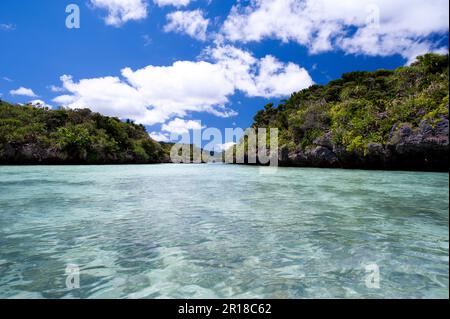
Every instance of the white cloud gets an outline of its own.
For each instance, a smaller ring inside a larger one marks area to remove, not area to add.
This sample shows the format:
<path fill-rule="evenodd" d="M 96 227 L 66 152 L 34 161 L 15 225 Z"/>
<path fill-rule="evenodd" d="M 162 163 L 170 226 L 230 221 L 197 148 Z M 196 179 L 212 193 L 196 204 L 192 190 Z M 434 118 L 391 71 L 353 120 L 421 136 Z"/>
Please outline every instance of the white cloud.
<path fill-rule="evenodd" d="M 233 111 L 222 106 L 228 102 L 227 96 L 231 95 L 234 91 L 233 85 L 226 79 L 220 66 L 206 62 L 177 61 L 173 65 L 164 67 L 150 66 L 134 71 L 129 68 L 122 69 L 122 79 L 118 77 L 108 77 L 88 79 L 83 79 L 75 83 L 69 75 L 61 77 L 64 87 L 70 94 L 57 97 L 52 101 L 73 108 L 79 108 L 88 107 L 95 111 L 108 115 L 133 119 L 138 122 L 150 125 L 164 122 L 174 116 L 184 116 L 189 112 L 207 112 L 225 117 L 233 115 Z"/>
<path fill-rule="evenodd" d="M 168 32 L 172 31 L 180 33 L 184 33 L 198 40 L 202 41 L 206 40 L 206 33 L 209 23 L 209 19 L 204 18 L 202 10 L 194 10 L 192 11 L 176 11 L 171 13 L 167 15 L 168 24 L 164 28 L 165 31 Z"/>
<path fill-rule="evenodd" d="M 169 142 L 169 138 L 166 133 L 157 132 L 153 132 L 149 134 L 152 139 L 158 142 Z"/>
<path fill-rule="evenodd" d="M 13 80 L 5 76 L 6 77 L 2 77 L 3 80 L 9 82 L 13 82 Z"/>
<path fill-rule="evenodd" d="M 419 54 L 438 49 L 435 43 L 427 39 L 430 35 L 448 32 L 449 24 L 449 4 L 447 0 L 400 0 L 396 1 L 386 0 L 373 0 L 369 3 L 358 0 L 346 0 L 342 1 L 328 0 L 253 0 L 249 6 L 235 5 L 222 28 L 223 35 L 230 40 L 243 42 L 260 41 L 266 38 L 278 39 L 284 42 L 293 41 L 308 47 L 310 53 L 318 53 L 338 49 L 342 50 L 347 53 L 384 56 L 399 54 L 408 59 Z"/>
<path fill-rule="evenodd" d="M 11 90 L 10 93 L 11 95 L 16 96 L 24 96 L 33 97 L 37 97 L 37 95 L 32 91 L 34 90 L 27 88 L 21 87 L 15 90 Z"/>
<path fill-rule="evenodd" d="M 153 0 L 154 3 L 161 7 L 165 6 L 169 6 L 169 5 L 177 7 L 187 6 L 192 0 Z"/>
<path fill-rule="evenodd" d="M 219 144 L 215 145 L 214 150 L 220 152 L 226 151 L 227 150 L 231 147 L 232 147 L 237 144 L 233 142 L 226 142 L 228 143 Z"/>
<path fill-rule="evenodd" d="M 56 103 L 61 106 L 64 106 L 69 105 L 75 101 L 76 99 L 74 96 L 70 95 L 62 95 L 53 99 L 52 101 Z"/>
<path fill-rule="evenodd" d="M 108 76 L 99 78 L 83 79 L 76 82 L 69 76 L 61 76 L 64 89 L 69 93 L 55 98 L 53 102 L 72 108 L 88 108 L 106 115 L 132 119 L 142 124 L 153 125 L 159 123 L 164 123 L 174 117 L 182 118 L 191 112 L 206 112 L 221 117 L 228 117 L 238 115 L 235 111 L 227 107 L 229 97 L 239 91 L 243 92 L 249 96 L 270 97 L 287 96 L 294 92 L 310 86 L 313 82 L 306 70 L 293 63 L 283 63 L 271 56 L 267 56 L 261 59 L 257 59 L 247 52 L 231 46 L 219 46 L 214 48 L 210 48 L 204 52 L 202 61 L 178 61 L 169 66 L 149 66 L 136 70 L 125 68 L 121 71 L 121 77 Z"/>
<path fill-rule="evenodd" d="M 42 100 L 38 99 L 34 100 L 33 100 L 27 103 L 30 104 L 36 107 L 46 107 L 51 108 L 53 107 Z"/>
<path fill-rule="evenodd" d="M 64 88 L 53 85 L 51 85 L 47 87 L 49 90 L 56 93 L 60 93 L 65 91 L 65 89 Z"/>
<path fill-rule="evenodd" d="M 163 124 L 161 129 L 166 132 L 178 134 L 183 135 L 181 134 L 186 134 L 191 130 L 201 130 L 202 128 L 201 123 L 197 121 L 189 120 L 188 121 L 180 119 L 181 118 L 177 118 L 165 124 Z"/>
<path fill-rule="evenodd" d="M 314 83 L 308 72 L 303 68 L 293 63 L 282 63 L 272 56 L 268 55 L 261 59 L 256 59 L 248 52 L 229 45 L 207 49 L 207 54 L 211 56 L 225 71 L 226 75 L 235 86 L 239 90 L 245 93 L 250 97 L 280 97 L 289 95 L 294 92 L 309 87 Z"/>
<path fill-rule="evenodd" d="M 93 7 L 103 9 L 108 11 L 108 15 L 104 19 L 106 24 L 113 26 L 118 27 L 129 21 L 134 20 L 139 20 L 143 19 L 147 17 L 147 2 L 144 0 L 90 0 L 90 2 Z"/>

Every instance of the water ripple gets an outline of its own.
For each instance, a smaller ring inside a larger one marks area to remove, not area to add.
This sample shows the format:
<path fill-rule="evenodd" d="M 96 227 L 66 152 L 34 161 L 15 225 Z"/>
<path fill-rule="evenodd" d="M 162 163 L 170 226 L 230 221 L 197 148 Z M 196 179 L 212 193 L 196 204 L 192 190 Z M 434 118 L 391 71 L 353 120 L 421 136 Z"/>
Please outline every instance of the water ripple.
<path fill-rule="evenodd" d="M 138 166 L 0 167 L 0 298 L 11 298 L 448 298 L 449 235 L 448 224 L 448 174 L 426 173 L 280 168 L 276 175 L 260 175 L 257 167 L 218 165 L 158 165 Z M 66 268 L 68 264 L 77 264 L 81 272 L 79 289 L 66 289 Z M 380 289 L 371 289 L 366 286 L 366 266 L 375 263 L 380 267 Z"/>

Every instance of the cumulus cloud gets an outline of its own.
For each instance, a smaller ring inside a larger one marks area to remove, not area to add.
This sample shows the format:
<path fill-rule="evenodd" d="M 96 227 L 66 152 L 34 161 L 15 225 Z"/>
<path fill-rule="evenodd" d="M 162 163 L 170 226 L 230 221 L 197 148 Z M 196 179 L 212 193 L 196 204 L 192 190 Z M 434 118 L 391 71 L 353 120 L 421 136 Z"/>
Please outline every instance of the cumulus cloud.
<path fill-rule="evenodd" d="M 202 128 L 201 123 L 197 121 L 189 120 L 185 120 L 178 118 L 177 118 L 165 124 L 163 124 L 161 129 L 164 131 L 171 133 L 183 135 L 183 134 L 187 134 L 190 130 L 201 130 Z"/>
<path fill-rule="evenodd" d="M 227 96 L 232 94 L 234 90 L 233 84 L 227 81 L 220 66 L 206 62 L 177 61 L 173 65 L 161 67 L 150 66 L 134 71 L 129 68 L 122 69 L 122 78 L 109 76 L 100 78 L 83 79 L 78 82 L 74 82 L 71 76 L 65 76 L 61 78 L 64 87 L 70 94 L 60 96 L 54 99 L 54 102 L 73 108 L 81 108 L 88 107 L 103 114 L 133 119 L 138 122 L 150 125 L 163 122 L 174 116 L 184 116 L 189 112 L 209 112 L 217 115 L 226 116 L 233 115 L 232 111 L 222 106 L 228 102 Z"/>
<path fill-rule="evenodd" d="M 172 31 L 186 34 L 197 40 L 206 41 L 206 33 L 209 23 L 209 19 L 204 18 L 202 10 L 194 10 L 192 11 L 176 11 L 171 13 L 167 15 L 168 24 L 164 28 L 165 31 L 168 32 Z"/>
<path fill-rule="evenodd" d="M 350 54 L 364 54 L 374 56 L 384 56 L 399 54 L 408 59 L 429 51 L 442 50 L 432 40 L 427 40 L 430 35 L 448 32 L 449 24 L 449 4 L 447 0 L 400 0 L 396 1 L 384 0 L 375 0 L 368 2 L 357 0 L 336 1 L 332 0 L 253 0 L 246 6 L 239 4 L 233 7 L 222 28 L 223 35 L 229 40 L 246 42 L 255 41 L 260 41 L 267 38 L 278 39 L 284 42 L 293 41 L 308 47 L 310 53 L 317 53 L 338 49 Z"/>
<path fill-rule="evenodd" d="M 179 7 L 186 6 L 193 0 L 153 0 L 153 2 L 157 5 L 161 7 L 166 6 L 172 6 Z"/>
<path fill-rule="evenodd" d="M 108 14 L 104 19 L 106 24 L 111 26 L 120 27 L 125 23 L 132 20 L 139 20 L 143 19 L 147 17 L 147 2 L 144 0 L 90 0 L 91 5 L 96 8 L 107 10 Z"/>
<path fill-rule="evenodd" d="M 152 125 L 165 122 L 175 117 L 181 118 L 192 112 L 206 112 L 221 117 L 230 117 L 238 114 L 227 106 L 230 97 L 238 90 L 252 97 L 281 97 L 310 86 L 313 82 L 307 71 L 296 64 L 290 63 L 284 63 L 271 56 L 267 56 L 261 59 L 254 58 L 249 52 L 228 45 L 206 49 L 200 61 L 178 61 L 169 66 L 149 66 L 136 70 L 125 68 L 121 71 L 121 76 L 110 76 L 87 79 L 82 79 L 77 82 L 67 75 L 61 77 L 62 85 L 68 93 L 55 98 L 53 102 L 72 108 L 88 108 L 106 115 L 132 119 L 143 124 Z"/>
<path fill-rule="evenodd" d="M 245 93 L 250 97 L 265 97 L 265 98 L 286 96 L 296 91 L 309 87 L 314 83 L 308 72 L 303 68 L 296 64 L 292 63 L 282 63 L 274 57 L 269 54 L 261 59 L 257 59 L 248 52 L 229 45 L 225 45 L 207 49 L 206 53 L 213 58 L 214 61 L 221 66 L 229 80 L 233 83 L 237 89 Z"/>
<path fill-rule="evenodd" d="M 64 88 L 53 85 L 51 85 L 47 87 L 51 92 L 58 93 L 64 92 L 65 90 Z"/>
<path fill-rule="evenodd" d="M 70 95 L 62 95 L 53 99 L 52 101 L 56 103 L 60 106 L 66 106 L 72 104 L 76 99 L 74 96 Z"/>
<path fill-rule="evenodd" d="M 33 97 L 37 97 L 37 96 L 33 91 L 33 90 L 28 88 L 22 87 L 19 88 L 15 90 L 11 90 L 10 93 L 11 95 L 16 96 L 22 96 Z"/>

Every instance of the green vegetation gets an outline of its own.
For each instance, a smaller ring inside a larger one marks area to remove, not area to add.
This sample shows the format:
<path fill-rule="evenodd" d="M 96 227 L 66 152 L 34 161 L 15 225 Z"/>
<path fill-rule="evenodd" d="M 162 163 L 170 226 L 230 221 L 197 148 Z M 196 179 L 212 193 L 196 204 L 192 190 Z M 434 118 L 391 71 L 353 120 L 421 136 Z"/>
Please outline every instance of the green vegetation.
<path fill-rule="evenodd" d="M 448 144 L 449 66 L 448 55 L 427 54 L 418 58 L 417 63 L 392 70 L 378 70 L 374 72 L 351 72 L 325 85 L 316 85 L 296 93 L 275 107 L 271 102 L 255 115 L 252 128 L 278 128 L 281 164 L 303 166 L 431 169 L 448 169 Z M 144 127 L 130 121 L 122 122 L 118 118 L 103 116 L 88 109 L 71 110 L 65 109 L 54 110 L 28 105 L 12 105 L 0 100 L 0 164 L 41 163 L 57 164 L 74 163 L 104 164 L 109 163 L 150 163 L 169 162 L 169 155 L 173 144 L 158 143 L 150 138 Z M 233 152 L 245 152 L 247 142 L 243 139 Z M 202 152 L 191 147 L 190 161 L 194 152 Z M 213 156 L 207 156 L 203 161 L 216 160 Z"/>
<path fill-rule="evenodd" d="M 15 105 L 0 101 L 0 163 L 94 163 L 98 164 L 109 163 L 155 163 L 168 161 L 168 149 L 150 138 L 144 127 L 136 124 L 131 121 L 122 122 L 118 118 L 102 116 L 87 109 L 72 110 L 64 109 L 55 110 L 27 105 L 23 106 Z"/>
<path fill-rule="evenodd" d="M 372 143 L 383 145 L 389 144 L 392 137 L 400 127 L 409 126 L 413 131 L 425 122 L 430 123 L 433 127 L 443 120 L 448 120 L 449 82 L 449 72 L 448 55 L 427 54 L 419 57 L 414 64 L 392 70 L 380 70 L 373 72 L 352 72 L 343 75 L 341 79 L 332 81 L 325 85 L 317 85 L 293 94 L 290 98 L 276 107 L 270 104 L 256 114 L 252 128 L 275 127 L 279 129 L 279 146 L 284 145 L 291 152 L 307 149 L 328 141 L 331 150 L 342 149 L 346 152 L 365 157 L 368 152 L 368 146 Z"/>

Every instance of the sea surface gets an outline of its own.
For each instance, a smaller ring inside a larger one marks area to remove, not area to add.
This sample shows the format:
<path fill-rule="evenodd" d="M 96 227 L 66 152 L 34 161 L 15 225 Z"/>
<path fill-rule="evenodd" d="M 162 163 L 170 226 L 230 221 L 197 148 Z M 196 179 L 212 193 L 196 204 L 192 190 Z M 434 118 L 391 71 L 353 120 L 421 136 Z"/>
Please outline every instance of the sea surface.
<path fill-rule="evenodd" d="M 0 166 L 0 298 L 449 298 L 449 177 L 447 173 L 400 172 L 302 168 L 279 168 L 275 171 L 267 171 L 256 167 L 228 165 L 166 165 L 107 166 Z"/>

